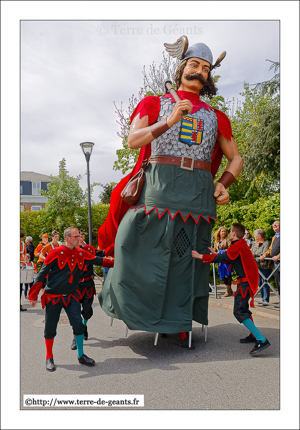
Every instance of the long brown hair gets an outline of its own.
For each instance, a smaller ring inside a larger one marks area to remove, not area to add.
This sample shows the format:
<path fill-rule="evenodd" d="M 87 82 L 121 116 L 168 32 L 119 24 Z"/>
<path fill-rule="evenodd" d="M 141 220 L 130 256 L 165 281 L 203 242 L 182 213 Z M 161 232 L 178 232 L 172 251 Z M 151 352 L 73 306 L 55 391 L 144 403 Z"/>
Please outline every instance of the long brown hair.
<path fill-rule="evenodd" d="M 214 248 L 217 249 L 218 249 L 219 245 L 219 243 L 222 243 L 222 249 L 227 249 L 229 240 L 227 227 L 221 226 L 213 235 L 215 239 Z M 221 239 L 220 235 L 220 231 L 223 229 L 227 230 L 226 231 L 226 237 L 222 239 Z"/>

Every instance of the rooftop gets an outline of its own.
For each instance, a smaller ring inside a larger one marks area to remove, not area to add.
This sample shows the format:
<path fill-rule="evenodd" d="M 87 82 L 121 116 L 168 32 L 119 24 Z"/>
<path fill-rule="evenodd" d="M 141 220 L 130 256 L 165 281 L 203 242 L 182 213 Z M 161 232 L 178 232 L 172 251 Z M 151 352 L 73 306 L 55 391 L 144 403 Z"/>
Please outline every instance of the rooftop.
<path fill-rule="evenodd" d="M 28 171 L 22 171 L 20 175 L 20 180 L 23 181 L 41 181 L 45 182 L 52 181 L 52 179 L 50 176 L 34 172 Z"/>

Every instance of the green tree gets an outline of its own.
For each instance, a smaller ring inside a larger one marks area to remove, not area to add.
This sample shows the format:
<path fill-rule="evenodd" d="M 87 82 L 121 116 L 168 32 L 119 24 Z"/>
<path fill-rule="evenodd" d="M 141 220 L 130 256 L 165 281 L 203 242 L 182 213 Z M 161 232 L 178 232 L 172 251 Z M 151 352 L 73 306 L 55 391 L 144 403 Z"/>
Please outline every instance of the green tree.
<path fill-rule="evenodd" d="M 279 82 L 279 72 L 273 78 L 267 81 L 257 84 L 251 89 L 249 84 L 244 83 L 244 92 L 240 94 L 246 97 L 241 108 L 236 111 L 235 115 L 232 119 L 232 126 L 234 135 L 244 162 L 244 167 L 243 171 L 245 176 L 258 189 L 267 188 L 270 193 L 278 191 L 280 175 L 280 105 Z M 279 63 L 272 62 L 270 69 L 274 68 L 275 73 L 279 68 Z"/>
<path fill-rule="evenodd" d="M 41 242 L 42 234 L 48 232 L 46 231 L 42 215 L 42 210 L 40 211 L 20 211 L 20 228 L 25 232 L 25 236 L 31 236 L 33 239 L 33 243 L 35 247 Z"/>
<path fill-rule="evenodd" d="M 82 178 L 81 174 L 74 178 L 75 177 L 70 176 L 66 166 L 66 160 L 63 158 L 59 163 L 59 174 L 55 177 L 51 175 L 52 182 L 48 184 L 47 191 L 42 191 L 43 195 L 47 196 L 48 201 L 43 212 L 44 229 L 45 227 L 49 232 L 53 226 L 61 232 L 66 228 L 72 225 L 81 229 L 85 219 L 84 210 L 81 208 L 87 208 L 87 191 L 84 192 L 80 186 L 79 182 Z M 96 183 L 92 183 L 90 188 L 92 193 Z"/>
<path fill-rule="evenodd" d="M 101 203 L 106 204 L 110 204 L 110 200 L 112 191 L 116 184 L 115 182 L 110 182 L 112 183 L 107 183 L 106 185 L 100 184 L 103 189 L 103 191 L 104 192 L 100 193 L 99 197 L 101 201 Z"/>

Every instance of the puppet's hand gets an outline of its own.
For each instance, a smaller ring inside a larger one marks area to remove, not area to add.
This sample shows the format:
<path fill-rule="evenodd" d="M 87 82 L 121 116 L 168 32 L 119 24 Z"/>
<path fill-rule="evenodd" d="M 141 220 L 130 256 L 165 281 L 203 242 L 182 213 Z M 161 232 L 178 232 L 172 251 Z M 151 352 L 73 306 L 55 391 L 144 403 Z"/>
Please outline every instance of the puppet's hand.
<path fill-rule="evenodd" d="M 36 306 L 37 301 L 35 300 L 29 300 L 31 306 L 34 307 Z"/>
<path fill-rule="evenodd" d="M 168 126 L 171 127 L 180 121 L 186 113 L 182 113 L 186 110 L 188 114 L 192 111 L 193 107 L 192 103 L 189 100 L 185 99 L 178 102 L 176 102 L 176 103 L 171 114 L 168 116 L 167 121 Z"/>
<path fill-rule="evenodd" d="M 229 194 L 227 190 L 225 189 L 224 185 L 218 182 L 217 182 L 215 186 L 215 189 L 214 196 L 216 199 L 216 204 L 219 205 L 224 205 L 228 203 L 229 201 Z"/>

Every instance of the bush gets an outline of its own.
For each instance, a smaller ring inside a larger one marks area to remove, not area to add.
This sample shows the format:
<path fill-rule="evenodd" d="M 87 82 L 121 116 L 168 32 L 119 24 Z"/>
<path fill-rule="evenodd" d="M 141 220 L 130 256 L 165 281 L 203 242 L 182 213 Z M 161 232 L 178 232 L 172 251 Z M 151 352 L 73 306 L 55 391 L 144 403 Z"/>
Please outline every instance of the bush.
<path fill-rule="evenodd" d="M 243 224 L 252 235 L 255 229 L 261 228 L 266 231 L 266 239 L 270 241 L 274 234 L 272 227 L 273 222 L 276 220 L 280 220 L 280 194 L 275 194 L 271 196 L 259 198 L 255 202 L 250 204 L 246 200 L 236 201 L 227 205 L 217 207 L 217 216 L 220 221 L 217 221 L 214 227 L 213 232 L 214 232 L 222 225 L 229 229 L 233 223 L 237 222 Z"/>
<path fill-rule="evenodd" d="M 49 235 L 49 239 L 51 242 L 51 232 L 57 229 L 60 233 L 60 241 L 63 241 L 63 230 L 61 230 L 62 225 L 66 227 L 71 226 L 65 223 L 68 221 L 73 226 L 86 233 L 86 239 L 88 242 L 88 211 L 87 207 L 79 207 L 74 213 L 72 217 L 67 220 L 51 221 L 50 220 L 45 209 L 37 212 L 33 211 L 20 211 L 20 228 L 25 231 L 25 236 L 31 236 L 33 239 L 33 243 L 35 247 L 41 242 L 42 234 L 46 233 Z M 93 246 L 98 247 L 97 238 L 98 229 L 105 220 L 108 214 L 109 205 L 100 203 L 91 207 L 92 223 Z"/>
<path fill-rule="evenodd" d="M 39 211 L 20 211 L 20 228 L 25 232 L 25 236 L 24 241 L 27 236 L 31 236 L 33 240 L 32 242 L 35 247 L 41 242 L 41 238 L 42 234 L 46 232 L 43 221 L 42 214 L 43 210 Z"/>

